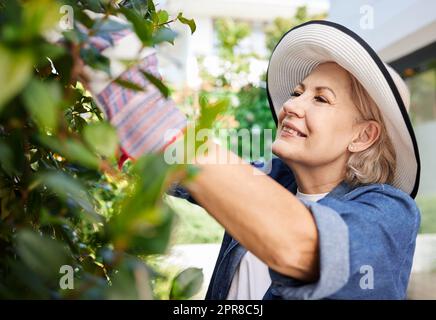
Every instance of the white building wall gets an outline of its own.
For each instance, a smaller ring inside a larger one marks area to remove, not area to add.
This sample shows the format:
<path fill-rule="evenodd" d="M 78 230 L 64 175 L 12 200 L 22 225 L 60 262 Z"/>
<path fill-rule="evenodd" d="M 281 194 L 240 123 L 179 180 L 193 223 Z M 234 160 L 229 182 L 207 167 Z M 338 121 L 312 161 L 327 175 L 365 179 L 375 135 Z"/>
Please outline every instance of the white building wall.
<path fill-rule="evenodd" d="M 273 18 L 282 16 L 285 17 L 292 16 L 296 8 L 303 5 L 307 5 L 309 14 L 316 13 L 328 10 L 329 4 L 328 0 L 238 0 L 166 0 L 166 8 L 171 12 L 183 12 L 187 16 L 199 17 L 203 16 L 208 17 L 225 17 L 237 19 L 264 21 L 269 21 Z"/>
<path fill-rule="evenodd" d="M 339 0 L 331 0 L 331 3 L 328 20 L 340 23 L 346 26 L 358 34 L 374 48 L 378 52 L 382 59 L 388 62 L 410 53 L 435 41 L 436 41 L 436 1 L 432 0 L 353 0 L 349 1 Z M 372 27 L 368 26 L 368 19 L 371 14 L 374 22 Z"/>

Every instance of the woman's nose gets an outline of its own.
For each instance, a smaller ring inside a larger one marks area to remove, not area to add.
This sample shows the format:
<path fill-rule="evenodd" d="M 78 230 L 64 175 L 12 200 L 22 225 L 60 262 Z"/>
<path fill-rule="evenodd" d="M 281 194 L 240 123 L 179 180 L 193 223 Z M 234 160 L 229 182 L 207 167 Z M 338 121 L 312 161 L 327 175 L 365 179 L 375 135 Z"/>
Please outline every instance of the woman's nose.
<path fill-rule="evenodd" d="M 291 99 L 290 99 L 284 103 L 283 108 L 283 110 L 286 115 L 295 116 L 299 118 L 305 117 L 304 116 L 305 112 L 302 99 L 299 97 L 295 97 Z"/>

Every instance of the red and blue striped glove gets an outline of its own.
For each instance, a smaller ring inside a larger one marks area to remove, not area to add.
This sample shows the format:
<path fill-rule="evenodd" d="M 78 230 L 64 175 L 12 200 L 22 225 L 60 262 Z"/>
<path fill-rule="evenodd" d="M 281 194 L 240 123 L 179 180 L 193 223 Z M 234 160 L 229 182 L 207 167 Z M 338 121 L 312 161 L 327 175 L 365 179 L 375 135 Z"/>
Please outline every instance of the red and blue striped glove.
<path fill-rule="evenodd" d="M 160 79 L 161 77 L 158 71 L 158 61 L 154 49 L 148 48 L 143 49 L 140 41 L 128 24 L 116 17 L 112 17 L 104 23 L 104 29 L 109 31 L 96 34 L 90 38 L 90 45 L 97 49 L 104 56 L 110 59 L 110 76 L 105 72 L 93 69 L 86 65 L 84 70 L 88 83 L 88 88 L 91 92 L 97 104 L 117 131 L 124 156 L 136 159 L 145 153 L 156 152 L 161 152 L 182 133 L 187 124 L 186 116 L 175 106 L 174 101 L 164 96 L 155 85 L 149 82 L 142 72 L 150 73 L 155 77 Z M 118 78 L 133 83 L 143 88 L 143 92 L 126 88 L 113 80 Z M 126 69 L 124 60 L 131 60 L 139 58 L 139 63 Z M 127 25 L 125 29 L 118 27 L 123 24 Z M 115 26 L 111 30 L 111 23 Z"/>

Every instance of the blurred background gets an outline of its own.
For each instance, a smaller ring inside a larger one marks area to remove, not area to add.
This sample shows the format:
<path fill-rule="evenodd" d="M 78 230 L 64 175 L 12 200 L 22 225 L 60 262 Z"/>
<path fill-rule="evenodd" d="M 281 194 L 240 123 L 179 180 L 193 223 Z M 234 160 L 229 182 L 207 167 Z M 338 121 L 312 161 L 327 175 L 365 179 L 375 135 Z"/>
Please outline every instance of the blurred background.
<path fill-rule="evenodd" d="M 422 224 L 418 238 L 408 296 L 409 299 L 436 299 L 436 79 L 436 2 L 429 0 L 355 0 L 351 1 L 327 0 L 306 1 L 302 0 L 161 0 L 160 5 L 173 14 L 182 11 L 197 22 L 197 31 L 191 36 L 186 27 L 175 28 L 179 35 L 174 46 L 168 44 L 160 48 L 160 66 L 164 77 L 173 88 L 175 100 L 189 113 L 195 113 L 197 97 L 203 92 L 230 98 L 231 108 L 216 124 L 217 128 L 248 128 L 253 136 L 258 135 L 264 129 L 275 129 L 268 105 L 265 88 L 265 74 L 269 57 L 273 48 L 283 34 L 295 25 L 314 19 L 325 19 L 343 24 L 358 34 L 371 45 L 384 61 L 390 64 L 406 80 L 411 92 L 411 107 L 410 114 L 419 145 L 422 165 L 421 183 L 417 199 L 422 215 Z M 205 278 L 203 289 L 195 298 L 203 298 L 219 248 L 223 229 L 200 208 L 172 197 L 169 202 L 176 209 L 179 217 L 174 241 L 175 245 L 168 257 L 158 261 L 161 267 L 170 273 L 182 266 L 195 266 L 203 268 Z M 262 141 L 267 149 L 270 141 Z"/>

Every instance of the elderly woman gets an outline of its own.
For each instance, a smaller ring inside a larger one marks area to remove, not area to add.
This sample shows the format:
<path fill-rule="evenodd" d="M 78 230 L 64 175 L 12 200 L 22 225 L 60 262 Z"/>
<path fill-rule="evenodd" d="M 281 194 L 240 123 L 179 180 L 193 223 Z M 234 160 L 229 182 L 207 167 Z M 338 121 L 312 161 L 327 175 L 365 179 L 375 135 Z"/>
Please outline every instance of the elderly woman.
<path fill-rule="evenodd" d="M 230 164 L 213 165 L 220 153 L 227 152 L 218 146 L 212 147 L 207 155 L 197 161 L 200 172 L 184 189 L 176 188 L 175 195 L 187 198 L 204 207 L 226 230 L 206 298 L 215 299 L 404 299 L 412 264 L 416 236 L 420 223 L 419 211 L 413 199 L 417 192 L 420 168 L 419 155 L 413 130 L 407 112 L 409 105 L 408 91 L 403 81 L 390 67 L 383 63 L 372 49 L 357 35 L 340 25 L 325 21 L 312 21 L 296 27 L 285 34 L 276 46 L 270 60 L 267 76 L 267 87 L 270 106 L 278 127 L 277 136 L 271 149 L 277 158 L 272 160 L 272 171 L 267 175 L 253 174 L 255 169 L 248 164 L 233 165 L 238 156 L 231 154 Z"/>

